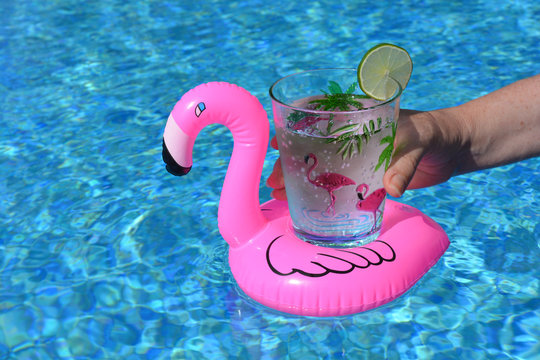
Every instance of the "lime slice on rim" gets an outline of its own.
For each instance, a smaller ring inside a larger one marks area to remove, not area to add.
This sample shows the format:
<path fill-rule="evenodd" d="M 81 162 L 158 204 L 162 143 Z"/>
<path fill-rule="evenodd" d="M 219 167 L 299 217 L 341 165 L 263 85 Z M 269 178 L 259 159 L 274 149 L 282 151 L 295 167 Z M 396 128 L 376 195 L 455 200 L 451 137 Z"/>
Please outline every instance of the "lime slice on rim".
<path fill-rule="evenodd" d="M 368 50 L 362 59 L 358 67 L 358 82 L 361 89 L 365 94 L 377 100 L 386 100 L 396 93 L 397 87 L 396 81 L 400 83 L 402 90 L 406 87 L 412 72 L 412 61 L 407 51 L 401 47 L 391 44 L 385 43 L 381 43 Z"/>

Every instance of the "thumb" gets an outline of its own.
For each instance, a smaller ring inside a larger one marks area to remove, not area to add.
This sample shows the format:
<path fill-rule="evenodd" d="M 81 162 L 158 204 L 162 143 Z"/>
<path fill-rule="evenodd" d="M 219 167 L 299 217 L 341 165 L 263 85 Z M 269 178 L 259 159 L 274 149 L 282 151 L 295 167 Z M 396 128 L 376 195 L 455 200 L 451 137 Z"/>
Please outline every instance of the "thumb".
<path fill-rule="evenodd" d="M 397 148 L 391 163 L 383 178 L 383 184 L 388 194 L 394 197 L 400 197 L 405 191 L 410 182 L 423 155 L 423 152 L 421 148 L 416 148 L 409 151 L 404 151 Z"/>

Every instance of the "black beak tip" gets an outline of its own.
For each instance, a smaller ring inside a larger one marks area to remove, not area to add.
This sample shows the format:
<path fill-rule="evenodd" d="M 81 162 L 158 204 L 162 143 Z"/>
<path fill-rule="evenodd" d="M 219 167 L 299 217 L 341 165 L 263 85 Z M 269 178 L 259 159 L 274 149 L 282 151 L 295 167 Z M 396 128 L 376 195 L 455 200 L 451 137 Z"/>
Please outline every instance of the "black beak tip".
<path fill-rule="evenodd" d="M 162 158 L 166 165 L 166 170 L 171 174 L 177 176 L 182 176 L 187 174 L 191 170 L 191 166 L 189 167 L 185 167 L 178 164 L 174 159 L 167 148 L 167 147 L 164 141 L 163 142 Z"/>
<path fill-rule="evenodd" d="M 171 174 L 177 176 L 183 176 L 187 174 L 188 174 L 191 169 L 191 167 L 184 167 L 177 164 L 176 165 L 176 166 L 168 164 L 166 166 L 166 170 Z"/>

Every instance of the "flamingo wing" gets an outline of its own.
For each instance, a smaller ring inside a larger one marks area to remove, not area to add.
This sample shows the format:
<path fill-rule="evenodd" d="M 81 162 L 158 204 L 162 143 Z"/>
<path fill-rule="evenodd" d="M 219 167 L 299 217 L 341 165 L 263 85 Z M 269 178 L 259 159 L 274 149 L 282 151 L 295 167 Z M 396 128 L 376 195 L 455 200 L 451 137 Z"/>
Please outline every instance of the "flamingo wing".
<path fill-rule="evenodd" d="M 386 192 L 384 188 L 380 188 L 375 191 L 371 194 L 364 200 L 360 201 L 357 205 L 357 209 L 362 209 L 374 211 L 375 210 L 380 206 L 386 194 Z"/>
<path fill-rule="evenodd" d="M 366 246 L 348 249 L 336 249 L 313 246 L 304 246 L 301 251 L 295 252 L 294 256 L 275 256 L 275 254 L 281 254 L 286 253 L 291 250 L 286 250 L 286 241 L 281 241 L 286 238 L 278 235 L 269 245 L 267 249 L 267 261 L 269 266 L 273 272 L 279 275 L 286 276 L 297 274 L 309 277 L 322 277 L 331 273 L 338 274 L 346 274 L 358 269 L 358 271 L 365 269 L 371 266 L 376 266 L 380 265 L 384 262 L 392 262 L 395 258 L 395 254 L 394 250 L 390 245 L 383 241 L 375 241 Z"/>

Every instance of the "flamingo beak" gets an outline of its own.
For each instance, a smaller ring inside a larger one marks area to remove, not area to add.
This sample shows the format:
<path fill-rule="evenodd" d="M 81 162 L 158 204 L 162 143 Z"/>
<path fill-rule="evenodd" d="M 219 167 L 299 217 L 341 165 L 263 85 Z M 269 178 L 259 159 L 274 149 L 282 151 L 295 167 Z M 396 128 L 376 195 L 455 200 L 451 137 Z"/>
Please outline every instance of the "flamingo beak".
<path fill-rule="evenodd" d="M 166 165 L 166 170 L 171 174 L 177 176 L 182 176 L 187 174 L 191 170 L 191 166 L 187 167 L 178 164 L 174 159 L 167 147 L 164 140 L 163 139 L 163 143 L 162 158 Z"/>
<path fill-rule="evenodd" d="M 364 197 L 362 193 L 360 192 L 358 192 L 357 195 L 359 199 L 359 200 L 363 201 L 364 199 Z"/>
<path fill-rule="evenodd" d="M 306 155 L 304 158 L 304 162 L 307 164 L 309 160 L 310 156 L 309 158 L 309 155 Z"/>
<path fill-rule="evenodd" d="M 170 173 L 176 176 L 182 176 L 187 174 L 191 170 L 192 164 L 192 150 L 195 139 L 186 134 L 178 125 L 171 114 L 168 119 L 163 136 L 163 143 L 162 158 L 166 165 L 166 170 Z"/>

